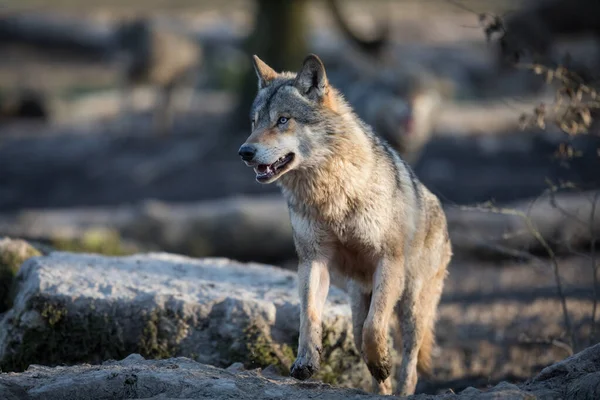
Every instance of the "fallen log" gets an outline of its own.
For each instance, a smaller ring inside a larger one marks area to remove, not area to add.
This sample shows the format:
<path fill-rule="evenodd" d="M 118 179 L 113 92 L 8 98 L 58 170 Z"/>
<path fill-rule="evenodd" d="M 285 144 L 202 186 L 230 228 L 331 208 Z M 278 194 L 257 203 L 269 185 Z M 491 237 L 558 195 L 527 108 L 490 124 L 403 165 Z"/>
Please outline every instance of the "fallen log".
<path fill-rule="evenodd" d="M 39 241 L 71 250 L 78 247 L 85 251 L 101 252 L 103 241 L 113 243 L 107 252 L 121 254 L 131 249 L 162 250 L 199 257 L 210 256 L 224 256 L 238 260 L 276 263 L 295 258 L 295 254 L 287 208 L 281 196 L 267 196 L 255 197 L 236 197 L 220 200 L 186 204 L 170 204 L 154 201 L 146 202 L 139 205 L 110 208 L 82 208 L 78 209 L 25 211 L 0 215 L 0 235 Z M 546 257 L 549 251 L 559 254 L 580 250 L 589 250 L 600 230 L 599 192 L 564 193 L 498 206 L 460 207 L 447 205 L 446 212 L 454 252 L 457 257 L 488 259 L 529 258 L 539 255 Z"/>
<path fill-rule="evenodd" d="M 108 54 L 112 45 L 112 27 L 71 18 L 48 15 L 39 15 L 32 13 L 8 13 L 0 15 L 0 45 L 19 45 L 38 50 L 46 54 L 61 54 L 61 56 L 69 55 L 69 57 L 91 60 L 103 60 Z"/>

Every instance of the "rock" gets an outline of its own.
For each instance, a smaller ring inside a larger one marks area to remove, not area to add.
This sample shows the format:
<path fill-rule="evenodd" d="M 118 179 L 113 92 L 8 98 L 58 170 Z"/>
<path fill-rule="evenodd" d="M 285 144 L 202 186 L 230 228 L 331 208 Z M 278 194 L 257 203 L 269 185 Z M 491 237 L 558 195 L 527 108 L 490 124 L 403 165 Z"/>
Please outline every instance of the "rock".
<path fill-rule="evenodd" d="M 31 257 L 40 256 L 40 252 L 26 242 L 21 240 L 13 240 L 6 238 L 0 239 L 0 313 L 4 312 L 12 306 L 13 286 L 13 282 L 16 275 L 23 262 Z"/>
<path fill-rule="evenodd" d="M 276 365 L 272 364 L 261 370 L 261 374 L 264 376 L 274 378 L 279 377 L 283 376 L 282 375 L 280 370 Z"/>
<path fill-rule="evenodd" d="M 240 372 L 245 370 L 244 364 L 240 362 L 237 362 L 230 365 L 230 366 L 226 368 L 226 371 L 233 372 Z"/>
<path fill-rule="evenodd" d="M 66 367 L 49 367 L 33 366 L 23 373 L 0 374 L 0 399 L 37 399 L 52 400 L 73 399 L 80 400 L 125 398 L 182 399 L 247 399 L 251 400 L 276 399 L 299 400 L 303 399 L 354 400 L 383 400 L 391 397 L 369 394 L 357 389 L 339 388 L 313 381 L 301 382 L 291 378 L 265 376 L 260 370 L 232 372 L 199 363 L 187 358 L 181 357 L 162 360 L 146 360 L 136 353 L 121 361 L 107 362 L 99 366 L 81 365 Z M 550 399 L 591 399 L 600 396 L 600 343 L 550 367 L 528 382 L 519 385 L 503 382 L 487 390 L 467 389 L 457 394 L 449 393 L 438 395 L 417 395 L 410 398 L 417 400 L 444 400 L 499 399 L 516 400 L 537 398 Z"/>
<path fill-rule="evenodd" d="M 0 375 L 0 398 L 6 398 L 6 393 L 24 393 L 30 397 L 12 397 L 19 398 L 52 400 L 73 399 L 113 399 L 117 398 L 190 399 L 303 399 L 315 396 L 334 400 L 349 399 L 383 399 L 383 396 L 370 396 L 360 390 L 352 389 L 334 389 L 330 385 L 317 382 L 301 382 L 288 377 L 273 379 L 265 376 L 258 370 L 233 373 L 219 368 L 205 365 L 183 357 L 160 360 L 145 360 L 136 354 L 136 363 L 130 363 L 131 356 L 121 361 L 108 362 L 99 366 L 83 365 L 53 368 L 36 366 L 22 373 L 4 374 Z"/>
<path fill-rule="evenodd" d="M 30 399 L 25 389 L 22 388 L 13 383 L 7 382 L 2 382 L 2 378 L 0 376 L 0 397 L 4 400 L 26 400 Z"/>
<path fill-rule="evenodd" d="M 18 274 L 19 290 L 13 307 L 0 322 L 0 368 L 4 371 L 22 371 L 32 364 L 54 365 L 86 362 L 95 364 L 110 359 L 119 359 L 135 352 L 154 359 L 185 356 L 210 365 L 226 367 L 235 362 L 241 362 L 248 368 L 266 367 L 273 363 L 286 376 L 293 361 L 298 338 L 299 312 L 295 273 L 264 265 L 239 263 L 223 259 L 208 259 L 198 260 L 162 253 L 124 257 L 103 257 L 94 255 L 54 252 L 47 256 L 32 259 L 24 264 Z M 325 310 L 324 349 L 321 373 L 316 377 L 326 382 L 355 387 L 370 388 L 370 376 L 354 347 L 351 331 L 350 312 L 345 295 L 333 287 Z"/>
<path fill-rule="evenodd" d="M 537 376 L 520 386 L 524 390 L 531 392 L 538 393 L 545 398 L 586 399 L 595 399 L 600 398 L 600 343 L 599 343 L 548 367 L 541 371 Z"/>

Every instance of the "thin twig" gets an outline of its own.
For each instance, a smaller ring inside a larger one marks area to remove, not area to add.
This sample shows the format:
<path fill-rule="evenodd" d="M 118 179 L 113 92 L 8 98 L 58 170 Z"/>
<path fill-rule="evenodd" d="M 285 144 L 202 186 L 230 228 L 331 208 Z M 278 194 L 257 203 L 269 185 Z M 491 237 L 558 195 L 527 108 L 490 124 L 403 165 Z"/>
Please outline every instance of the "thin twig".
<path fill-rule="evenodd" d="M 554 251 L 533 223 L 526 213 L 515 209 L 508 209 L 490 205 L 487 207 L 476 207 L 462 206 L 461 209 L 466 210 L 472 210 L 484 212 L 489 212 L 499 214 L 516 216 L 522 219 L 531 233 L 544 249 L 547 253 L 551 261 L 557 290 L 561 303 L 565 328 L 571 340 L 570 346 L 575 347 L 575 338 L 570 319 L 565 295 L 559 270 L 559 265 Z"/>
<path fill-rule="evenodd" d="M 556 201 L 555 192 L 553 191 L 551 192 L 550 193 L 550 204 L 551 204 L 553 208 L 557 209 L 560 213 L 569 218 L 584 226 L 588 225 L 588 223 L 587 223 L 574 214 L 568 211 L 562 207 L 558 205 Z"/>
<path fill-rule="evenodd" d="M 592 277 L 593 281 L 594 289 L 594 299 L 592 309 L 592 323 L 591 332 L 590 336 L 591 344 L 595 342 L 596 328 L 596 313 L 599 295 L 599 291 L 597 275 L 596 255 L 595 248 L 596 243 L 595 228 L 595 220 L 596 203 L 599 196 L 600 192 L 596 192 L 593 197 L 592 204 L 589 228 L 590 230 L 591 241 L 590 242 L 591 264 Z"/>
<path fill-rule="evenodd" d="M 549 345 L 558 347 L 566 351 L 568 355 L 573 355 L 574 351 L 572 347 L 559 338 L 554 338 L 542 339 L 538 338 L 534 339 L 525 334 L 522 334 L 519 339 L 522 343 L 532 344 Z"/>
<path fill-rule="evenodd" d="M 566 351 L 569 355 L 573 355 L 574 353 L 573 348 L 566 343 L 560 340 L 555 339 L 551 341 L 552 345 L 561 348 Z"/>

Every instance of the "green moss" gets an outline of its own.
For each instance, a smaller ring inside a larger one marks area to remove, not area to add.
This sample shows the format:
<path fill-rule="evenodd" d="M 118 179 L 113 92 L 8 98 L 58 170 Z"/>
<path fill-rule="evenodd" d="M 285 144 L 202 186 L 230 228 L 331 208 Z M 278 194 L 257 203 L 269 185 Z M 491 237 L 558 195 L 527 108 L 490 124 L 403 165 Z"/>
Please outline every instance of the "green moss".
<path fill-rule="evenodd" d="M 75 238 L 54 238 L 51 245 L 58 250 L 64 251 L 75 252 L 95 253 L 99 254 L 116 256 L 121 255 L 127 255 L 135 253 L 137 249 L 129 245 L 124 244 L 118 232 L 103 230 L 88 230 L 81 237 Z"/>
<path fill-rule="evenodd" d="M 354 366 L 362 362 L 360 355 L 356 350 L 351 337 L 344 332 L 340 336 L 336 338 L 336 334 L 334 330 L 323 326 L 322 345 L 323 350 L 321 360 L 320 369 L 315 376 L 315 378 L 329 384 L 336 385 L 340 384 L 342 376 L 350 370 Z"/>
<path fill-rule="evenodd" d="M 288 372 L 294 359 L 294 352 L 291 346 L 287 344 L 278 344 L 274 342 L 256 326 L 252 325 L 245 330 L 246 341 L 249 357 L 249 361 L 252 365 L 264 368 L 270 365 L 274 365 L 278 369 L 280 373 L 284 374 Z"/>
<path fill-rule="evenodd" d="M 41 253 L 31 246 L 26 242 L 19 240 L 4 239 L 0 241 L 0 313 L 4 312 L 12 307 L 14 291 L 14 279 L 21 265 L 29 258 L 37 256 L 41 256 Z"/>
<path fill-rule="evenodd" d="M 41 313 L 42 317 L 47 321 L 50 327 L 54 327 L 58 323 L 66 316 L 68 312 L 67 312 L 66 308 L 62 307 L 58 307 L 54 304 L 50 303 L 44 303 Z"/>
<path fill-rule="evenodd" d="M 247 369 L 264 368 L 273 365 L 277 368 L 282 375 L 287 375 L 294 359 L 296 350 L 288 343 L 278 344 L 271 339 L 269 334 L 255 324 L 251 324 L 243 330 L 243 336 L 236 341 L 228 340 L 223 342 L 222 338 L 217 338 L 218 348 L 219 352 L 223 355 L 223 368 L 235 362 L 242 362 Z"/>
<path fill-rule="evenodd" d="M 55 94 L 59 97 L 65 100 L 76 100 L 83 97 L 96 94 L 101 93 L 108 90 L 115 89 L 114 85 L 110 84 L 106 84 L 99 82 L 100 83 L 84 85 L 80 84 L 72 85 L 62 88 Z"/>
<path fill-rule="evenodd" d="M 59 301 L 36 297 L 31 299 L 27 309 L 31 312 L 38 312 L 44 324 L 24 327 L 22 340 L 16 340 L 8 344 L 5 356 L 0 362 L 0 368 L 4 371 L 23 371 L 32 363 L 46 365 L 69 364 L 84 362 L 96 363 L 106 359 L 115 358 L 122 358 L 131 353 L 123 341 L 120 327 L 105 313 L 69 313 L 65 305 Z M 22 316 L 15 316 L 15 321 L 19 321 Z"/>
<path fill-rule="evenodd" d="M 259 367 L 264 368 L 270 365 L 274 365 L 282 375 L 288 375 L 291 365 L 296 358 L 298 338 L 293 338 L 291 343 L 279 344 L 273 341 L 265 330 L 255 325 L 250 325 L 244 331 L 243 337 L 237 342 L 217 340 L 219 348 L 224 360 L 221 366 L 225 367 L 235 362 L 242 362 L 245 367 L 250 369 Z M 355 348 L 351 337 L 344 332 L 341 336 L 333 329 L 324 327 L 322 339 L 323 350 L 321 360 L 320 371 L 313 377 L 323 382 L 335 385 L 343 383 L 343 376 L 354 367 L 362 362 L 360 355 Z"/>
<path fill-rule="evenodd" d="M 205 257 L 210 256 L 215 253 L 209 240 L 206 239 L 206 237 L 199 235 L 192 235 L 183 243 L 182 248 L 185 254 L 194 257 Z"/>
<path fill-rule="evenodd" d="M 185 336 L 186 326 L 185 322 L 179 316 L 173 315 L 168 315 L 156 309 L 151 312 L 144 328 L 139 343 L 139 353 L 146 358 L 164 359 L 176 356 L 179 350 L 176 344 Z M 175 329 L 165 329 L 165 325 L 170 326 Z"/>
<path fill-rule="evenodd" d="M 133 353 L 138 353 L 147 358 L 166 358 L 177 356 L 179 349 L 177 344 L 185 335 L 188 324 L 176 313 L 154 310 L 145 315 L 136 316 L 127 321 L 127 327 L 123 327 L 118 321 L 111 317 L 114 310 L 101 310 L 92 303 L 90 307 L 94 312 L 70 312 L 65 304 L 60 301 L 37 297 L 30 300 L 27 310 L 39 313 L 43 323 L 24 327 L 22 339 L 18 339 L 8 344 L 8 349 L 0 363 L 0 371 L 24 371 L 30 364 L 54 365 L 63 364 L 70 365 L 84 362 L 94 364 L 110 359 L 121 359 Z M 132 329 L 140 329 L 136 340 L 126 340 L 125 336 L 132 339 L 136 337 Z M 15 323 L 19 323 L 21 316 L 14 316 Z M 130 332 L 126 335 L 122 334 L 125 329 Z"/>

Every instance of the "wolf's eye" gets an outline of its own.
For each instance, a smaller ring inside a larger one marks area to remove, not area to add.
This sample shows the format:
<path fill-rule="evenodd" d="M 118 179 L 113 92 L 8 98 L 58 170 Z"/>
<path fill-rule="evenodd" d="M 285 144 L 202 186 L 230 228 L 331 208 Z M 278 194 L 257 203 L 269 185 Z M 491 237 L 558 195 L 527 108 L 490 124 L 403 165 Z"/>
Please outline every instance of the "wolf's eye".
<path fill-rule="evenodd" d="M 277 122 L 278 125 L 285 125 L 288 121 L 289 119 L 285 117 L 280 117 Z"/>

